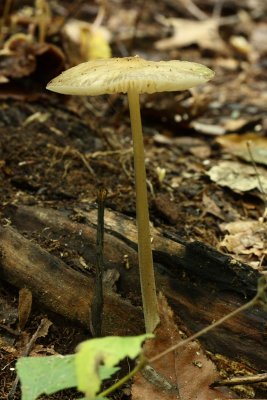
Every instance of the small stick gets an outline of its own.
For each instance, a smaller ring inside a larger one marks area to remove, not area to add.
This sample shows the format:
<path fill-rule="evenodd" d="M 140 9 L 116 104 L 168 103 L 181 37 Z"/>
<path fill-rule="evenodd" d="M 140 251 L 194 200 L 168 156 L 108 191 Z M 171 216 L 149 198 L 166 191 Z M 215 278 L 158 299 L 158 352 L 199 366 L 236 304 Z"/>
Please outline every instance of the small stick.
<path fill-rule="evenodd" d="M 265 209 L 263 217 L 263 219 L 265 219 L 267 215 L 267 196 L 265 192 L 262 184 L 260 175 L 258 172 L 257 166 L 255 161 L 253 155 L 251 147 L 251 141 L 249 141 L 245 144 L 247 144 L 247 147 L 249 155 L 251 159 L 252 165 L 255 171 L 258 182 L 258 183 L 260 190 L 264 197 L 264 201 Z"/>
<path fill-rule="evenodd" d="M 103 257 L 104 235 L 104 211 L 105 201 L 107 193 L 107 189 L 99 189 L 97 196 L 98 209 L 97 226 L 96 253 L 96 267 L 95 286 L 92 304 L 91 307 L 91 318 L 90 325 L 91 331 L 94 337 L 101 337 L 102 325 L 103 299 Z"/>
<path fill-rule="evenodd" d="M 192 16 L 193 16 L 199 20 L 204 20 L 208 18 L 207 14 L 202 11 L 192 0 L 182 0 L 181 2 L 184 8 L 186 8 Z"/>
<path fill-rule="evenodd" d="M 260 373 L 262 374 L 258 374 L 249 376 L 242 376 L 216 381 L 210 385 L 210 387 L 227 386 L 250 384 L 256 383 L 267 382 L 267 373 Z"/>
<path fill-rule="evenodd" d="M 52 323 L 48 320 L 45 318 L 43 318 L 40 323 L 37 329 L 27 344 L 25 348 L 22 352 L 21 357 L 28 357 L 34 346 L 36 342 L 36 341 L 39 337 L 46 336 L 47 332 L 49 328 Z M 17 375 L 8 394 L 7 400 L 13 400 L 16 393 L 17 387 L 19 382 L 19 378 L 18 375 Z"/>
<path fill-rule="evenodd" d="M 9 14 L 12 6 L 13 0 L 6 0 L 4 7 L 3 13 L 1 18 L 0 19 L 0 39 L 1 41 L 4 33 L 3 31 Z"/>

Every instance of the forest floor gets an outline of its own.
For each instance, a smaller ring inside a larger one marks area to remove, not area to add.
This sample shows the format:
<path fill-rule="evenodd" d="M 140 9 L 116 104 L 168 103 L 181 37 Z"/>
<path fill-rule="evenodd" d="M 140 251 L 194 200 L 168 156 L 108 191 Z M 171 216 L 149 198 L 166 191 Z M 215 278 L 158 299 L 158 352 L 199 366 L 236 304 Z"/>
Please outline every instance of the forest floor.
<path fill-rule="evenodd" d="M 178 236 L 186 242 L 199 241 L 248 265 L 251 269 L 265 273 L 267 265 L 266 257 L 267 153 L 267 115 L 266 111 L 267 91 L 267 3 L 259 0 L 228 1 L 198 0 L 129 1 L 111 0 L 105 4 L 101 24 L 109 40 L 112 56 L 119 57 L 138 55 L 146 59 L 161 60 L 178 59 L 202 63 L 215 71 L 215 78 L 203 86 L 182 92 L 158 93 L 141 96 L 141 105 L 149 196 L 150 220 L 154 227 Z M 45 90 L 48 81 L 65 69 L 90 58 L 95 49 L 88 47 L 92 33 L 87 26 L 82 29 L 77 20 L 93 24 L 99 12 L 99 2 L 87 1 L 46 0 L 51 13 L 34 9 L 34 1 L 15 1 L 2 23 L 0 34 L 0 173 L 1 223 L 3 227 L 13 225 L 7 214 L 10 207 L 35 206 L 71 213 L 73 221 L 80 221 L 79 210 L 95 204 L 98 190 L 104 187 L 107 191 L 105 207 L 129 217 L 135 217 L 134 175 L 129 114 L 126 96 L 121 94 L 95 97 L 62 96 Z M 77 344 L 88 336 L 88 331 L 52 314 L 35 301 L 25 329 L 20 336 L 11 335 L 18 322 L 18 289 L 3 278 L 0 283 L 0 397 L 5 400 L 15 378 L 14 369 L 16 359 L 44 316 L 48 314 L 53 323 L 48 335 L 40 341 L 34 354 L 53 352 L 63 354 L 73 352 Z M 36 232 L 30 234 L 25 226 L 26 237 L 70 266 L 74 264 L 74 254 L 62 244 Z M 65 400 L 76 395 L 61 392 L 48 398 Z M 253 389 L 243 394 L 246 398 L 265 395 Z M 102 47 L 96 49 L 104 56 L 108 43 L 103 39 Z M 42 16 L 45 22 L 45 37 L 40 38 Z M 126 389 L 115 398 L 130 398 Z M 75 263 L 82 268 L 82 261 L 76 258 Z M 4 9 L 3 3 L 0 7 L 0 16 Z M 21 398 L 18 391 L 14 399 Z"/>

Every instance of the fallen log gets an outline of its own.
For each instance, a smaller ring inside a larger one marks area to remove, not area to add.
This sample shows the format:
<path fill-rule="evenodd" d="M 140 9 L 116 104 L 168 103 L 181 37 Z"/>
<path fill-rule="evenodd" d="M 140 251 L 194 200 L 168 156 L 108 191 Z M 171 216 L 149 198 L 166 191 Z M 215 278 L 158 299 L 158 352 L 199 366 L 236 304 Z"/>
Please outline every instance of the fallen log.
<path fill-rule="evenodd" d="M 15 206 L 5 209 L 6 218 L 10 218 L 15 231 L 10 228 L 2 228 L 0 232 L 1 274 L 7 281 L 18 287 L 27 286 L 41 303 L 62 315 L 88 326 L 90 304 L 92 297 L 93 279 L 84 268 L 84 264 L 92 268 L 95 262 L 96 212 L 94 208 L 78 209 L 74 212 L 61 212 L 37 207 Z M 164 292 L 177 315 L 189 332 L 193 333 L 235 309 L 255 295 L 259 274 L 250 268 L 200 243 L 185 243 L 173 234 L 153 229 L 153 250 L 157 279 L 157 287 Z M 104 319 L 104 334 L 135 334 L 143 331 L 143 321 L 139 307 L 140 301 L 137 248 L 135 222 L 131 219 L 108 210 L 105 216 L 105 246 L 104 257 L 106 269 L 118 269 L 120 276 L 117 287 L 119 295 L 111 292 L 106 293 Z M 244 359 L 259 369 L 266 368 L 265 329 L 267 316 L 263 310 L 255 308 L 238 315 L 202 338 L 207 349 L 227 355 L 234 359 Z M 36 238 L 41 245 L 43 240 L 58 241 L 60 254 L 62 249 L 68 249 L 70 254 L 68 261 L 76 270 L 62 263 L 59 255 L 53 256 L 39 246 L 24 238 L 22 233 L 32 238 Z"/>
<path fill-rule="evenodd" d="M 94 282 L 93 278 L 80 273 L 69 267 L 57 257 L 53 256 L 39 246 L 33 243 L 8 226 L 7 228 L 0 228 L 0 247 L 1 259 L 0 276 L 11 284 L 18 288 L 25 287 L 31 290 L 34 298 L 37 302 L 44 305 L 50 310 L 89 328 L 90 318 L 90 308 L 92 300 Z M 141 311 L 115 293 L 108 290 L 105 294 L 105 302 L 103 324 L 103 329 L 106 335 L 112 335 L 115 331 L 117 335 L 127 335 L 140 333 L 142 330 L 142 315 Z M 122 324 L 121 321 L 127 320 L 127 324 Z"/>

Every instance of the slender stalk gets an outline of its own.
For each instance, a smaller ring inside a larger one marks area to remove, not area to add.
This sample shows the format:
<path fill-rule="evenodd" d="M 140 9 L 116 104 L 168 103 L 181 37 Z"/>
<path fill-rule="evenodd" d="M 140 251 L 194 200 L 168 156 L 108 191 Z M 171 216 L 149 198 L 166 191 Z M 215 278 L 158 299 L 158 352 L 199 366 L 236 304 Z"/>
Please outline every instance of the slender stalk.
<path fill-rule="evenodd" d="M 0 40 L 2 40 L 3 34 L 3 29 L 7 21 L 8 16 L 10 12 L 12 6 L 13 0 L 6 0 L 5 3 L 2 16 L 0 19 Z"/>
<path fill-rule="evenodd" d="M 139 267 L 143 306 L 146 332 L 150 333 L 153 332 L 159 321 L 157 302 L 155 281 L 153 263 L 149 222 L 149 216 L 147 195 L 146 176 L 144 150 L 142 128 L 140 110 L 139 95 L 134 89 L 129 89 L 128 95 L 133 142 L 136 191 L 136 207 L 138 238 L 138 247 Z"/>
<path fill-rule="evenodd" d="M 122 378 L 113 385 L 104 391 L 97 395 L 97 397 L 105 397 L 119 388 L 125 383 L 129 380 L 140 370 L 145 366 L 146 362 L 146 360 L 142 354 L 141 353 L 139 362 L 132 371 L 128 372 L 130 373 L 128 374 Z"/>

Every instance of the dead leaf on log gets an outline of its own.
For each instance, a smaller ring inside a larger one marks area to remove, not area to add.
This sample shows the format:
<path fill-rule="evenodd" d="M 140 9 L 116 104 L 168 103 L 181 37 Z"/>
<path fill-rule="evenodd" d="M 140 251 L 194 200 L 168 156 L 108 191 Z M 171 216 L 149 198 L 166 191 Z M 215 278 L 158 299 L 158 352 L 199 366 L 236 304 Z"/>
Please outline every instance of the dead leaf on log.
<path fill-rule="evenodd" d="M 212 361 L 207 358 L 200 346 L 198 342 L 194 341 L 168 354 L 154 362 L 152 366 L 158 375 L 163 377 L 170 385 L 171 389 L 167 390 L 166 385 L 161 387 L 158 383 L 153 383 L 153 378 L 148 381 L 140 372 L 135 378 L 132 390 L 133 400 L 141 400 L 145 399 L 162 400 L 166 399 L 171 400 L 181 399 L 186 400 L 207 400 L 236 398 L 230 390 L 226 389 L 225 390 L 211 389 L 210 386 L 214 381 L 219 379 L 219 375 Z M 159 298 L 159 308 L 161 321 L 155 332 L 156 338 L 147 342 L 144 347 L 145 355 L 149 359 L 183 340 L 180 332 L 173 319 L 173 313 L 169 307 L 165 298 L 161 295 Z"/>

